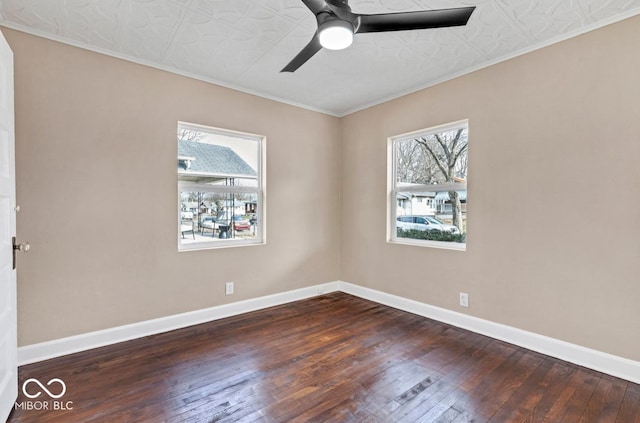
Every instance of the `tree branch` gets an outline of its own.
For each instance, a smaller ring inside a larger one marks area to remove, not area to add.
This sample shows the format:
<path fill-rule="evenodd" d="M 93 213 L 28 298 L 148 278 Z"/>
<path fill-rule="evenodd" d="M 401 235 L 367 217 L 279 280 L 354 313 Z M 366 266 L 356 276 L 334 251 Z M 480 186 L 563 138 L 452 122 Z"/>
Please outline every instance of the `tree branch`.
<path fill-rule="evenodd" d="M 437 166 L 447 180 L 448 182 L 449 178 L 448 173 L 438 157 L 428 144 L 427 140 L 423 138 L 421 138 L 416 140 L 419 144 L 423 146 L 425 150 L 429 153 L 434 160 Z"/>
<path fill-rule="evenodd" d="M 460 141 L 463 130 L 464 129 L 458 129 L 454 138 L 451 144 L 451 146 L 450 150 L 452 154 L 448 157 L 449 161 L 449 167 L 450 169 L 454 167 L 458 156 L 455 152 L 459 141 Z"/>
<path fill-rule="evenodd" d="M 454 160 L 454 165 L 455 165 L 462 154 L 462 153 L 466 151 L 468 146 L 468 143 L 465 143 L 456 154 Z"/>
<path fill-rule="evenodd" d="M 448 163 L 450 159 L 450 153 L 445 141 L 441 138 L 440 138 L 439 134 L 434 134 L 435 137 L 437 141 L 440 145 L 446 157 Z"/>

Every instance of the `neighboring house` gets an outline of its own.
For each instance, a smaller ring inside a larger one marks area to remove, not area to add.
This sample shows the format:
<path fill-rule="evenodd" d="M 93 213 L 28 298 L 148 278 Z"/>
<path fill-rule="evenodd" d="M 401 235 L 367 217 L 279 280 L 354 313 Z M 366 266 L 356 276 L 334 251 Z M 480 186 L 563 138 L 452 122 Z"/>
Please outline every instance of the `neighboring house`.
<path fill-rule="evenodd" d="M 195 201 L 188 201 L 186 202 L 182 202 L 182 211 L 187 211 L 191 212 L 196 213 L 198 209 L 198 203 Z"/>
<path fill-rule="evenodd" d="M 436 208 L 436 215 L 452 215 L 452 207 L 448 192 L 438 192 L 435 196 L 434 200 Z M 459 195 L 461 203 L 463 215 L 466 215 L 467 207 L 466 209 L 467 201 L 467 191 L 460 191 Z"/>
<path fill-rule="evenodd" d="M 237 185 L 247 180 L 256 180 L 257 172 L 233 150 L 228 147 L 202 142 L 178 140 L 178 175 L 180 181 L 187 181 L 205 184 Z"/>
<path fill-rule="evenodd" d="M 423 193 L 398 193 L 397 200 L 398 205 L 397 212 L 397 216 L 410 215 L 429 215 L 434 216 L 436 213 L 436 206 L 434 198 L 436 197 L 436 192 L 425 192 Z"/>
<path fill-rule="evenodd" d="M 426 192 L 424 193 L 399 193 L 397 197 L 398 206 L 397 211 L 397 216 L 408 215 L 450 215 L 452 212 L 452 207 L 448 192 Z M 462 212 L 466 214 L 466 191 L 460 191 L 460 198 L 462 205 Z"/>
<path fill-rule="evenodd" d="M 257 177 L 257 172 L 231 148 L 219 145 L 195 141 L 178 140 L 178 154 L 177 161 L 179 181 L 186 184 L 235 186 L 240 185 L 253 185 Z M 239 215 L 255 213 L 256 203 L 252 201 L 240 201 L 232 197 L 212 201 L 203 199 L 195 187 L 194 189 L 198 194 L 198 198 L 191 198 L 187 201 L 182 201 L 182 210 L 194 212 L 194 214 L 217 215 L 223 210 L 234 215 Z"/>
<path fill-rule="evenodd" d="M 426 215 L 443 217 L 452 215 L 452 207 L 448 191 L 442 192 L 400 192 L 397 196 L 397 216 L 410 215 Z M 462 211 L 466 216 L 467 191 L 460 191 L 460 198 L 462 205 Z M 455 177 L 454 180 L 457 183 L 466 183 L 466 179 Z M 406 183 L 402 185 L 409 187 L 416 184 Z"/>

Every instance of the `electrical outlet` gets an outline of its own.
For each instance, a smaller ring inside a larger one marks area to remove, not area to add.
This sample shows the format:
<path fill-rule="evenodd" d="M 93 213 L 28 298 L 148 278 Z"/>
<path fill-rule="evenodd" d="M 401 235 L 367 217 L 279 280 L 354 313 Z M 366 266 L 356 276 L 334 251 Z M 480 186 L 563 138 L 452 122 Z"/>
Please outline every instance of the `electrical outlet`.
<path fill-rule="evenodd" d="M 232 295 L 234 292 L 234 282 L 227 282 L 225 286 L 225 295 Z"/>
<path fill-rule="evenodd" d="M 460 292 L 459 295 L 459 302 L 460 306 L 465 307 L 469 307 L 469 294 Z"/>

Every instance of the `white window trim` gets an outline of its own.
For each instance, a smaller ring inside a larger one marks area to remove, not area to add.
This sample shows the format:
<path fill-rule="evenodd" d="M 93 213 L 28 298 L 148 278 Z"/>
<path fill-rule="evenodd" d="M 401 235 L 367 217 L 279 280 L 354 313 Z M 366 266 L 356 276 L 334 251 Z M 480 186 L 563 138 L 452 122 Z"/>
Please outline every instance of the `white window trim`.
<path fill-rule="evenodd" d="M 396 168 L 396 149 L 394 148 L 395 142 L 405 141 L 414 139 L 420 136 L 427 136 L 446 131 L 456 129 L 462 126 L 466 126 L 468 131 L 469 124 L 468 119 L 458 121 L 387 138 L 387 221 L 386 230 L 388 243 L 460 251 L 466 251 L 466 243 L 451 242 L 427 240 L 419 240 L 408 238 L 401 238 L 397 237 L 397 229 L 396 225 L 397 213 L 397 192 L 422 192 L 429 191 L 434 192 L 467 190 L 467 185 L 462 183 L 456 184 L 418 185 L 403 187 L 397 187 Z"/>
<path fill-rule="evenodd" d="M 266 204 L 267 200 L 266 191 L 266 146 L 267 140 L 266 136 L 182 122 L 178 122 L 178 126 L 198 131 L 235 137 L 258 142 L 258 159 L 256 172 L 259 176 L 256 187 L 246 186 L 216 186 L 200 184 L 184 181 L 178 181 L 177 215 L 177 238 L 178 252 L 194 251 L 265 245 L 266 243 L 266 223 L 267 209 Z M 256 239 L 231 239 L 216 241 L 197 242 L 186 244 L 181 243 L 182 236 L 180 228 L 182 220 L 180 195 L 182 191 L 216 192 L 227 193 L 244 193 L 257 194 L 256 227 Z"/>

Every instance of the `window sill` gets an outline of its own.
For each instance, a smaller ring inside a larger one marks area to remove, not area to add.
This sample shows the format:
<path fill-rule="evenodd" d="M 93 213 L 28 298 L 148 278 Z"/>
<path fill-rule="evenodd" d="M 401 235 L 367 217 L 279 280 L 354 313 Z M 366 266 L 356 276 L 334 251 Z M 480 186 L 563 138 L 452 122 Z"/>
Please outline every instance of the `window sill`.
<path fill-rule="evenodd" d="M 194 243 L 186 245 L 178 245 L 178 253 L 193 251 L 212 250 L 233 248 L 242 247 L 246 247 L 266 245 L 266 241 L 250 241 L 252 242 L 244 241 L 221 241 L 219 244 L 210 242 Z"/>
<path fill-rule="evenodd" d="M 460 251 L 466 251 L 466 243 L 445 242 L 441 241 L 417 240 L 408 239 L 402 238 L 394 238 L 386 241 L 387 243 L 399 245 L 406 245 L 411 246 L 432 248 L 449 250 Z"/>

